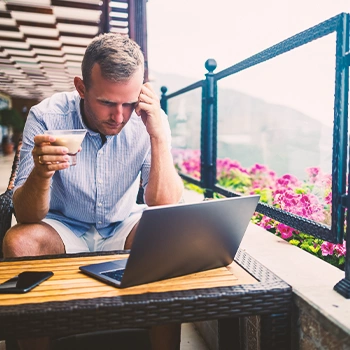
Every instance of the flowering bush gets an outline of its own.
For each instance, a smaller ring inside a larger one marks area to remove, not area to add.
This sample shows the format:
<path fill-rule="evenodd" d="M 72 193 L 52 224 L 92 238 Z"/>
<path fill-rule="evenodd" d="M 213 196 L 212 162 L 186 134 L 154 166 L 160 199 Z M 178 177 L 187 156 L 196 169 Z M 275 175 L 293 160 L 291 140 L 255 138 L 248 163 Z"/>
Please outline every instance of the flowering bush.
<path fill-rule="evenodd" d="M 217 159 L 217 180 L 220 185 L 244 195 L 253 194 L 260 194 L 260 201 L 289 212 L 326 225 L 331 225 L 331 204 L 332 192 L 331 185 L 332 181 L 331 175 L 323 173 L 319 167 L 306 168 L 307 180 L 301 181 L 292 175 L 286 174 L 280 177 L 265 165 L 257 164 L 248 169 L 241 166 L 239 162 L 228 159 Z M 340 268 L 344 268 L 346 250 L 345 241 L 341 244 L 334 244 L 314 237 L 294 229 L 284 224 L 256 212 L 252 219 L 254 223 L 275 234 L 292 244 Z M 200 152 L 191 150 L 173 150 L 173 156 L 177 169 L 198 179 L 200 178 Z M 186 184 L 189 188 L 203 192 L 203 190 L 193 185 Z"/>

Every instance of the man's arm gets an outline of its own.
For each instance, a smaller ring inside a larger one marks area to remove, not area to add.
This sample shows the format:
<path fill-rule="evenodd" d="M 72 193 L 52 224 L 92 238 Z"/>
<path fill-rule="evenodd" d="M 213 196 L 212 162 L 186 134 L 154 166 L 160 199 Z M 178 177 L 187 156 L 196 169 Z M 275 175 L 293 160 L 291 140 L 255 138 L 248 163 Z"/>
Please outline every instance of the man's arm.
<path fill-rule="evenodd" d="M 181 179 L 177 173 L 174 166 L 172 157 L 170 152 L 167 138 L 161 115 L 160 104 L 158 98 L 152 89 L 149 83 L 143 85 L 140 93 L 138 105 L 135 109 L 136 112 L 142 119 L 150 136 L 151 148 L 151 164 L 149 178 L 145 193 L 145 201 L 149 206 L 179 203 L 183 192 L 183 184 Z"/>
<path fill-rule="evenodd" d="M 183 191 L 183 184 L 181 179 L 177 173 L 174 166 L 172 157 L 169 150 L 167 140 L 165 137 L 158 139 L 151 136 L 151 163 L 149 179 L 146 189 L 145 196 L 146 203 L 151 206 L 153 205 L 172 204 L 177 203 L 180 201 Z"/>
<path fill-rule="evenodd" d="M 16 190 L 13 196 L 13 200 L 16 218 L 19 223 L 32 223 L 40 221 L 45 217 L 49 209 L 49 200 L 51 179 L 56 170 L 61 170 L 69 167 L 69 158 L 66 154 L 68 150 L 66 147 L 51 146 L 50 142 L 56 141 L 54 137 L 49 135 L 37 135 L 34 139 L 35 145 L 32 152 L 34 163 L 34 167 L 24 184 Z"/>

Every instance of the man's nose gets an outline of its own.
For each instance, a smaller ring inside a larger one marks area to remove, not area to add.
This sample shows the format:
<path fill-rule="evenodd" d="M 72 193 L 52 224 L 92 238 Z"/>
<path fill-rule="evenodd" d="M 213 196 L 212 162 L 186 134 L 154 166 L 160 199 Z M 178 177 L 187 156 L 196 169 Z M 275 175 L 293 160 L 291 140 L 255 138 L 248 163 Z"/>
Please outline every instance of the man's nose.
<path fill-rule="evenodd" d="M 111 116 L 114 121 L 118 123 L 124 122 L 123 121 L 123 106 L 121 105 L 116 105 L 111 112 Z"/>

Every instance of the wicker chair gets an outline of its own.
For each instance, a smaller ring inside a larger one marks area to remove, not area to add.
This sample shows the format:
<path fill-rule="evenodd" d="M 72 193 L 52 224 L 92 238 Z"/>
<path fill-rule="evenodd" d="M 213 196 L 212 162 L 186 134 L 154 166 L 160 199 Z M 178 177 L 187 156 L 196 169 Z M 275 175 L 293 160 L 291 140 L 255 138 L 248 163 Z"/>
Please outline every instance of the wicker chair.
<path fill-rule="evenodd" d="M 0 195 L 0 258 L 3 258 L 2 248 L 4 236 L 7 230 L 11 227 L 13 211 L 12 195 L 12 191 L 14 186 L 14 183 L 18 168 L 20 155 L 20 150 L 22 146 L 22 139 L 20 139 L 17 145 L 13 163 L 10 177 L 6 191 Z"/>

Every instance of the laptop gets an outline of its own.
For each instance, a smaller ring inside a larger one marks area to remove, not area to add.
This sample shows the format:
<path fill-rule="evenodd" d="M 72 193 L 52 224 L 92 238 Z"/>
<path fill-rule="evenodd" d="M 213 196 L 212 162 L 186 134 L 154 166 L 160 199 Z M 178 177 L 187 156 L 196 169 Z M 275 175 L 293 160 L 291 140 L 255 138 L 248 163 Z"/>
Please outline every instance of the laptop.
<path fill-rule="evenodd" d="M 80 267 L 81 272 L 119 288 L 129 287 L 211 269 L 229 265 L 233 260 L 241 242 L 247 227 L 259 201 L 259 195 L 248 196 L 204 201 L 197 203 L 169 205 L 150 207 L 144 210 L 135 234 L 133 244 L 128 259 L 117 260 L 103 263 L 98 263 Z"/>

